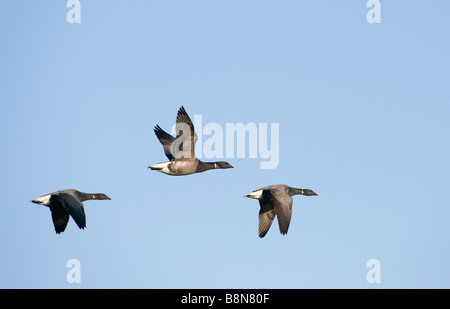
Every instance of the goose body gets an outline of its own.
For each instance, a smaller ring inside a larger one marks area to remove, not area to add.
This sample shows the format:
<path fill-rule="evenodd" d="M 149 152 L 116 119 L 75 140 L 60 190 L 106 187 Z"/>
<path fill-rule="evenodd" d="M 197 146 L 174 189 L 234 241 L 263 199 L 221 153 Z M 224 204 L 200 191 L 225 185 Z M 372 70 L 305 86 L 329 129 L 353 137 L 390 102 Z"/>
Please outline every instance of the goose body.
<path fill-rule="evenodd" d="M 108 196 L 102 193 L 85 193 L 72 189 L 68 189 L 47 194 L 32 200 L 31 202 L 49 207 L 51 212 L 54 226 L 56 233 L 59 234 L 64 231 L 68 223 L 70 215 L 72 217 L 80 229 L 84 229 L 86 226 L 86 219 L 83 202 L 87 200 L 111 200 Z"/>
<path fill-rule="evenodd" d="M 155 126 L 154 131 L 158 139 L 163 146 L 164 152 L 166 156 L 170 161 L 159 163 L 148 167 L 152 170 L 155 170 L 169 175 L 176 176 L 186 175 L 203 172 L 212 169 L 217 169 L 234 168 L 227 162 L 222 161 L 216 162 L 203 162 L 195 157 L 195 144 L 197 140 L 197 136 L 192 122 L 182 105 L 177 114 L 177 119 L 176 126 L 177 136 L 174 137 L 163 130 L 159 125 Z"/>
<path fill-rule="evenodd" d="M 317 195 L 315 192 L 309 189 L 300 189 L 287 186 L 287 185 L 280 184 L 278 185 L 273 185 L 255 190 L 244 196 L 245 197 L 251 198 L 259 200 L 260 205 L 259 218 L 258 233 L 260 238 L 264 237 L 270 228 L 270 227 L 275 217 L 277 215 L 280 232 L 282 235 L 287 234 L 292 215 L 292 209 L 293 201 L 292 196 L 300 194 L 302 195 L 311 196 Z"/>

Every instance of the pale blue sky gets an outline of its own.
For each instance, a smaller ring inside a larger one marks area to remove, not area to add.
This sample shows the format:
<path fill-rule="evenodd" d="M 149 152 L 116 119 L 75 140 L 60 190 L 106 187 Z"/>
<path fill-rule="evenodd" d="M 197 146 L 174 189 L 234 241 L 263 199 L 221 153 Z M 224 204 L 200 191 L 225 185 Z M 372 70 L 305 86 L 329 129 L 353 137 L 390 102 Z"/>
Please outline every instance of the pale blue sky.
<path fill-rule="evenodd" d="M 450 288 L 450 200 L 448 196 L 450 145 L 450 59 L 448 1 L 381 1 L 381 24 L 368 24 L 366 1 L 91 1 L 81 0 L 81 24 L 66 23 L 66 1 L 47 1 L 4 1 L 0 7 L 1 196 L 0 219 L 1 235 L 0 288 Z M 182 104 L 191 117 L 201 115 L 204 123 L 280 123 L 280 163 L 276 169 L 260 170 L 260 159 L 227 159 L 235 168 L 175 178 L 146 169 L 150 165 L 167 160 L 152 128 L 157 124 L 169 131 Z M 259 203 L 242 196 L 255 189 L 277 183 L 315 190 L 318 197 L 294 196 L 293 218 L 287 236 L 280 235 L 277 221 L 263 240 L 257 234 Z M 109 194 L 111 201 L 85 201 L 87 228 L 81 231 L 71 219 L 65 232 L 56 236 L 48 208 L 28 202 L 41 195 L 66 188 Z M 368 284 L 366 262 L 375 258 L 381 262 L 381 284 Z M 81 284 L 68 284 L 66 262 L 77 258 L 81 264 Z"/>

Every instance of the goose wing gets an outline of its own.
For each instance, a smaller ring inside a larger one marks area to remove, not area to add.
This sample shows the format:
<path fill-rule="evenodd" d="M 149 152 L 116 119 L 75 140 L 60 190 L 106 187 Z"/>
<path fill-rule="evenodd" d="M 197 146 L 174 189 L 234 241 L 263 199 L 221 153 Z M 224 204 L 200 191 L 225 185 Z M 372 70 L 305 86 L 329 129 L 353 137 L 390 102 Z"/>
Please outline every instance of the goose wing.
<path fill-rule="evenodd" d="M 291 197 L 283 190 L 277 189 L 270 190 L 263 190 L 263 197 L 270 201 L 273 206 L 278 219 L 279 227 L 281 234 L 287 234 L 291 219 L 292 215 L 292 207 L 293 201 Z"/>
<path fill-rule="evenodd" d="M 198 138 L 195 132 L 194 126 L 190 118 L 185 110 L 183 106 L 179 110 L 177 114 L 176 127 L 177 136 L 176 137 L 176 142 L 172 146 L 172 153 L 177 159 L 182 157 L 187 158 L 195 158 L 195 144 Z"/>
<path fill-rule="evenodd" d="M 154 131 L 158 139 L 163 146 L 165 154 L 169 160 L 173 160 L 172 149 L 172 144 L 175 139 L 174 137 L 166 132 L 161 128 L 160 128 L 159 125 L 155 126 Z"/>
<path fill-rule="evenodd" d="M 262 238 L 264 237 L 270 228 L 273 221 L 275 217 L 275 210 L 273 204 L 268 200 L 264 198 L 263 198 L 259 200 L 260 205 L 259 218 L 259 225 L 258 229 L 259 237 Z"/>
<path fill-rule="evenodd" d="M 77 199 L 73 195 L 66 193 L 60 193 L 51 197 L 66 210 L 74 220 L 80 229 L 84 229 L 86 226 L 86 219 L 83 204 Z"/>
<path fill-rule="evenodd" d="M 68 223 L 69 219 L 69 212 L 68 212 L 60 201 L 60 198 L 54 195 L 53 194 L 50 198 L 50 205 L 49 207 L 51 212 L 53 224 L 54 224 L 55 231 L 58 235 L 59 234 L 64 231 Z"/>

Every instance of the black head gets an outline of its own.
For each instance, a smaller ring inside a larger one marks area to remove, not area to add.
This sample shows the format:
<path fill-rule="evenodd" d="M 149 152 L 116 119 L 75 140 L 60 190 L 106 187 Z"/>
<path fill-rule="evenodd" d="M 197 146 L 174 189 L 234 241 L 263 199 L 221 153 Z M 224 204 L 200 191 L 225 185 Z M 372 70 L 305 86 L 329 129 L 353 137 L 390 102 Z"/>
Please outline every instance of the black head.
<path fill-rule="evenodd" d="M 315 196 L 317 195 L 313 190 L 309 189 L 304 189 L 301 191 L 304 191 L 300 194 L 310 196 Z"/>
<path fill-rule="evenodd" d="M 302 189 L 290 187 L 287 187 L 287 192 L 290 196 L 299 195 L 314 196 L 318 195 L 315 192 L 310 189 Z"/>
<path fill-rule="evenodd" d="M 92 195 L 91 199 L 96 200 L 111 200 L 106 194 L 100 193 L 95 193 L 97 194 L 92 194 Z"/>
<path fill-rule="evenodd" d="M 227 168 L 233 168 L 233 166 L 231 166 L 228 162 L 222 161 L 218 161 L 220 162 L 215 162 L 216 166 L 216 168 L 226 169 Z"/>

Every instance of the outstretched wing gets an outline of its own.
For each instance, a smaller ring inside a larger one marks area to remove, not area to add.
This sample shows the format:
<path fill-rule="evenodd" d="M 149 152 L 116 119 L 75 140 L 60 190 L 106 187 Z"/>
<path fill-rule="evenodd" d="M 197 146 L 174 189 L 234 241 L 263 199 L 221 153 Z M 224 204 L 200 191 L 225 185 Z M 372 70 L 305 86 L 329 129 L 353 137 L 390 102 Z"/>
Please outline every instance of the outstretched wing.
<path fill-rule="evenodd" d="M 274 207 L 270 201 L 264 198 L 263 198 L 259 200 L 260 205 L 259 218 L 259 224 L 258 229 L 259 237 L 262 238 L 264 237 L 270 228 L 273 221 L 275 217 L 275 211 Z"/>
<path fill-rule="evenodd" d="M 292 215 L 292 207 L 293 201 L 291 197 L 284 190 L 276 189 L 272 189 L 270 190 L 263 190 L 263 197 L 270 201 L 273 206 L 278 219 L 279 227 L 281 234 L 287 234 L 291 219 Z"/>
<path fill-rule="evenodd" d="M 169 160 L 173 159 L 172 151 L 171 150 L 172 144 L 175 139 L 174 137 L 166 132 L 161 128 L 157 124 L 154 129 L 154 131 L 156 135 L 160 142 L 163 146 L 165 154 Z"/>
<path fill-rule="evenodd" d="M 56 233 L 59 234 L 64 231 L 68 223 L 69 219 L 69 213 L 63 205 L 64 205 L 62 199 L 56 195 L 52 195 L 50 198 L 50 209 L 55 230 Z"/>
<path fill-rule="evenodd" d="M 195 144 L 198 138 L 195 132 L 194 126 L 190 118 L 185 110 L 183 106 L 179 109 L 177 114 L 176 127 L 176 143 L 172 143 L 172 153 L 176 159 L 181 157 L 188 158 L 195 158 Z"/>
<path fill-rule="evenodd" d="M 86 226 L 86 219 L 83 204 L 73 196 L 69 194 L 65 193 L 60 193 L 51 197 L 57 200 L 59 204 L 61 204 L 74 220 L 80 229 L 84 229 Z"/>

